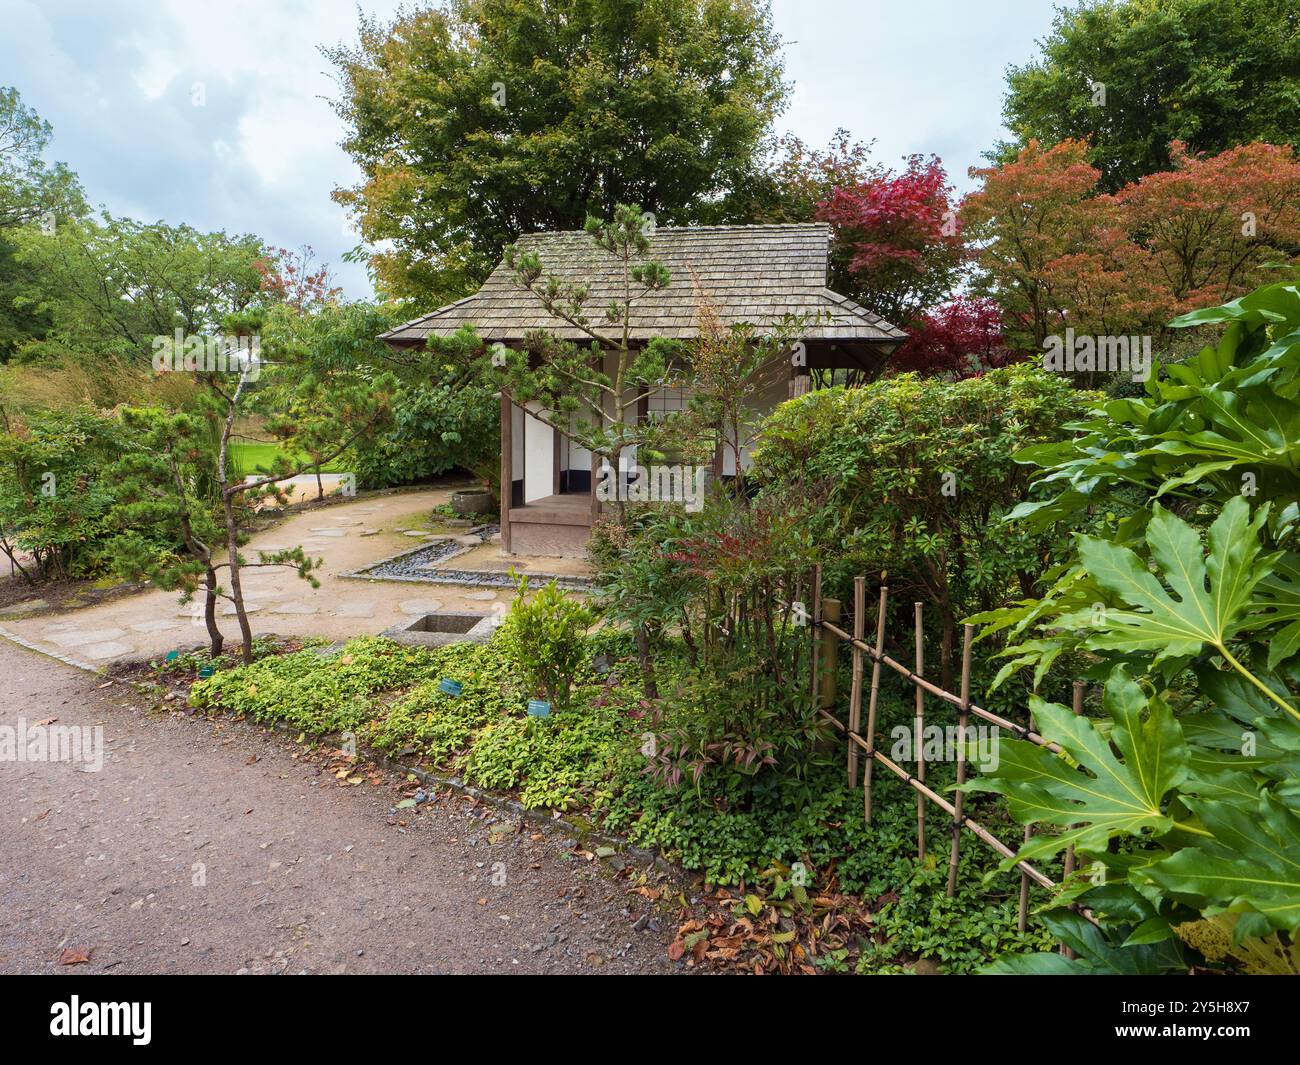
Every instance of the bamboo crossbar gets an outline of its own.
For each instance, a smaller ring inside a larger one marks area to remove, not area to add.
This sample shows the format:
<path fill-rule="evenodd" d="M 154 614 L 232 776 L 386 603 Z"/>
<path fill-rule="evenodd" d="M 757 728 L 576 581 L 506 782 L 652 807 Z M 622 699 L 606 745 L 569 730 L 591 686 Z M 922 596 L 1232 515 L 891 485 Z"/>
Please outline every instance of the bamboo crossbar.
<path fill-rule="evenodd" d="M 824 619 L 814 619 L 814 627 L 823 628 L 876 661 L 882 663 L 927 692 L 961 709 L 962 703 L 961 697 L 946 690 L 918 675 L 906 666 L 862 641 L 856 639 L 846 631 Z M 1059 745 L 1044 738 L 1033 730 L 980 707 L 973 702 L 967 706 L 967 712 L 1014 733 L 1021 738 L 1059 754 Z"/>
<path fill-rule="evenodd" d="M 927 799 L 937 805 L 990 847 L 1006 858 L 1014 858 L 1016 853 L 985 828 L 963 812 L 959 814 L 956 806 L 915 777 L 878 750 L 874 750 L 861 735 L 849 732 L 846 725 L 825 709 L 820 709 L 816 712 L 840 731 L 846 733 L 847 739 L 863 749 L 870 758 L 882 765 Z M 1020 860 L 1016 866 L 1026 876 L 1042 887 L 1050 889 L 1056 886 L 1054 881 L 1026 862 Z"/>

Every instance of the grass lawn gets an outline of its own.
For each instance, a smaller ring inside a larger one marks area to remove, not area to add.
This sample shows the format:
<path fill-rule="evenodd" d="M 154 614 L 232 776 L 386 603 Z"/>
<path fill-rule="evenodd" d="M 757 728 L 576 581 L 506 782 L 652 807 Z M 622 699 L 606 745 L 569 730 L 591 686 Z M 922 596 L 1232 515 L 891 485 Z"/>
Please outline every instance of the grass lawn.
<path fill-rule="evenodd" d="M 261 469 L 268 469 L 280 455 L 289 455 L 278 443 L 236 439 L 231 442 L 230 452 L 240 475 L 245 475 L 257 472 Z M 345 472 L 341 460 L 336 460 L 323 466 L 324 472 Z"/>

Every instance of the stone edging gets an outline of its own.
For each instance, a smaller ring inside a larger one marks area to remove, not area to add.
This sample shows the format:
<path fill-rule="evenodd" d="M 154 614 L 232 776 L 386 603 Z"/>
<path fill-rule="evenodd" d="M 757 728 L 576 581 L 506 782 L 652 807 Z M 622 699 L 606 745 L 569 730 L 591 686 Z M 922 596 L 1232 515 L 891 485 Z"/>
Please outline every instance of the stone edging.
<path fill-rule="evenodd" d="M 512 584 L 488 585 L 483 583 L 481 578 L 504 577 L 508 575 L 487 571 L 468 571 L 448 570 L 446 576 L 440 576 L 434 573 L 427 577 L 396 576 L 370 573 L 373 569 L 401 560 L 429 547 L 429 542 L 368 563 L 365 568 L 336 574 L 341 579 L 396 582 L 417 585 L 460 585 L 464 586 L 510 588 Z M 590 591 L 592 587 L 591 579 L 570 575 L 543 573 L 527 573 L 528 580 L 553 581 L 564 589 L 582 592 Z M 466 545 L 462 549 L 449 553 L 439 563 L 450 561 L 476 549 Z M 477 579 L 472 581 L 457 578 L 472 573 Z"/>
<path fill-rule="evenodd" d="M 106 669 L 102 666 L 96 666 L 52 650 L 47 650 L 0 625 L 0 636 L 26 649 L 46 656 L 72 667 L 101 676 L 106 675 Z"/>

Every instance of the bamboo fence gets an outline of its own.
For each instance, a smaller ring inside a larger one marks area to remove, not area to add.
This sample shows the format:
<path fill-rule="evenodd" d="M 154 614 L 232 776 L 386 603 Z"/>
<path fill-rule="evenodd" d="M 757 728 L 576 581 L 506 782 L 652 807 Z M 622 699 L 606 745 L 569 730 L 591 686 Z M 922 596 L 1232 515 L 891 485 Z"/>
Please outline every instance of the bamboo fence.
<path fill-rule="evenodd" d="M 970 698 L 973 626 L 964 625 L 959 693 L 949 692 L 925 677 L 922 603 L 914 603 L 913 666 L 908 666 L 884 652 L 889 589 L 882 574 L 876 617 L 874 645 L 865 641 L 866 578 L 854 578 L 852 633 L 840 626 L 841 602 L 822 595 L 822 570 L 819 564 L 813 572 L 811 615 L 811 694 L 818 714 L 846 737 L 848 751 L 847 772 L 850 787 L 857 787 L 861 762 L 865 821 L 872 822 L 875 765 L 882 766 L 916 792 L 917 848 L 919 859 L 926 856 L 927 803 L 937 806 L 949 819 L 947 896 L 955 896 L 962 832 L 963 828 L 1004 858 L 1014 858 L 1017 852 L 965 813 L 965 792 L 958 790 L 951 802 L 927 785 L 924 734 L 927 696 L 956 708 L 960 741 L 955 745 L 957 785 L 967 781 L 965 743 L 972 716 L 1004 729 L 1020 738 L 1059 754 L 1059 747 L 1037 733 L 1031 714 L 1025 726 L 976 705 Z M 876 747 L 877 717 L 882 671 L 885 667 L 910 680 L 915 690 L 913 730 L 914 766 L 911 772 Z M 849 643 L 852 666 L 847 725 L 835 714 L 837 650 L 840 643 Z M 1029 862 L 1018 861 L 1021 880 L 1017 921 L 1021 932 L 1026 926 L 1031 883 L 1051 890 L 1057 883 Z M 861 726 L 865 660 L 871 661 L 865 728 Z M 1077 715 L 1082 713 L 1084 685 L 1075 682 L 1072 707 Z M 1068 878 L 1074 867 L 1073 847 L 1065 854 L 1065 873 Z M 1026 825 L 1024 839 L 1028 841 L 1032 828 Z"/>

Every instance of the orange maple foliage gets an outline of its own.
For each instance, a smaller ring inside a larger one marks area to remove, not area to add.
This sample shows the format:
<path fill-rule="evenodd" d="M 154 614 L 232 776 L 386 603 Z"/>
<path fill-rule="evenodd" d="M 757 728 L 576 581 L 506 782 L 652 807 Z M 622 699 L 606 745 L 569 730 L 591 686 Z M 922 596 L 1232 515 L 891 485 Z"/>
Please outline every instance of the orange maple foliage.
<path fill-rule="evenodd" d="M 1032 141 L 1012 163 L 970 171 L 983 184 L 963 200 L 961 216 L 985 293 L 996 295 L 1004 310 L 1007 339 L 1020 350 L 1040 349 L 1045 338 L 1069 326 L 1079 334 L 1165 336 L 1168 319 L 1184 311 L 1234 298 L 1258 286 L 1270 263 L 1300 262 L 1300 163 L 1290 147 L 1253 143 L 1210 156 L 1193 156 L 1178 142 L 1171 145 L 1174 169 L 1147 176 L 1109 196 L 1099 191 L 1100 172 L 1087 162 L 1088 146 L 1084 141 L 1067 140 L 1047 149 Z"/>

